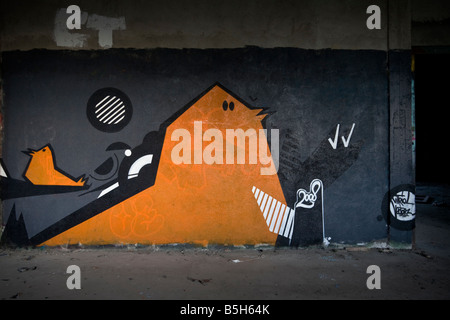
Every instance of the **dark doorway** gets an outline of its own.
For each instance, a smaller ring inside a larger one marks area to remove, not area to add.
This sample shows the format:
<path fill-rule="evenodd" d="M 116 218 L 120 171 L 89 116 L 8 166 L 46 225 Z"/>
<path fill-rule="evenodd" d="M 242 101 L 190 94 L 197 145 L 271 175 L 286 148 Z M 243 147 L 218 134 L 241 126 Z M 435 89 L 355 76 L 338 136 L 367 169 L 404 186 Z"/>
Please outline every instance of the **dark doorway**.
<path fill-rule="evenodd" d="M 449 144 L 450 135 L 450 54 L 415 54 L 415 107 L 416 139 L 416 181 L 421 182 L 450 182 L 450 142 Z"/>

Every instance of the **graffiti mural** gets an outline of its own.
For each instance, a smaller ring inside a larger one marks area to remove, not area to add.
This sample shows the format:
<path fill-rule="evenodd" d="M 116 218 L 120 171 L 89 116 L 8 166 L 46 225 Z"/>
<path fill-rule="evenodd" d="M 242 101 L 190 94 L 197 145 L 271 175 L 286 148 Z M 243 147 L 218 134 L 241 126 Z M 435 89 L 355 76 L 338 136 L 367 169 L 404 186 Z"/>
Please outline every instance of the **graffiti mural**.
<path fill-rule="evenodd" d="M 123 242 L 128 243 L 159 244 L 176 242 L 247 243 L 249 238 L 255 243 L 275 243 L 277 237 L 264 227 L 265 223 L 251 199 L 250 186 L 257 183 L 284 201 L 284 198 L 261 122 L 266 116 L 261 109 L 252 108 L 220 84 L 215 84 L 196 99 L 162 124 L 158 132 L 150 132 L 144 138 L 142 144 L 132 148 L 119 144 L 112 145 L 106 150 L 125 149 L 120 165 L 116 168 L 117 156 L 109 157 L 88 176 L 104 184 L 92 184 L 79 197 L 95 194 L 96 198 L 30 239 L 31 244 L 54 245 L 64 243 L 81 243 L 90 244 Z M 54 168 L 53 150 L 49 145 L 37 151 L 29 151 L 32 158 L 26 170 L 25 176 L 32 184 L 77 186 L 85 187 L 85 178 L 74 180 Z M 120 101 L 109 92 L 104 93 L 94 100 L 96 109 L 90 98 L 87 111 L 104 110 Z M 245 133 L 250 143 L 229 132 L 234 130 Z M 240 201 L 234 201 L 231 189 L 240 194 Z M 108 117 L 120 119 L 120 110 Z M 213 143 L 211 137 L 207 138 L 211 131 L 216 134 Z M 260 150 L 257 157 L 252 153 L 257 146 Z M 181 137 L 176 131 L 181 129 L 185 136 Z M 253 138 L 263 141 L 252 144 Z M 107 179 L 117 173 L 115 179 Z M 16 214 L 11 214 L 9 218 L 14 219 Z"/>
<path fill-rule="evenodd" d="M 386 141 L 373 121 L 371 105 L 366 103 L 368 87 L 357 88 L 361 77 L 373 77 L 375 66 L 368 71 L 352 64 L 345 64 L 358 95 L 335 88 L 341 76 L 332 72 L 316 79 L 314 66 L 325 62 L 341 66 L 343 61 L 355 61 L 354 51 L 343 55 L 325 51 L 320 56 L 306 50 L 246 48 L 226 51 L 192 50 L 109 51 L 95 54 L 84 52 L 65 53 L 47 52 L 5 54 L 5 105 L 10 116 L 6 120 L 6 140 L 0 174 L 4 229 L 1 242 L 18 245 L 49 246 L 65 245 L 153 244 L 191 243 L 196 244 L 302 246 L 328 244 L 330 238 L 337 241 L 360 241 L 356 238 L 345 239 L 348 232 L 341 232 L 339 220 L 358 219 L 362 208 L 377 207 L 386 191 L 376 186 L 383 184 L 383 175 L 375 175 L 376 185 L 363 194 L 351 187 L 360 176 L 370 174 L 369 166 L 381 172 L 384 167 L 379 143 Z M 415 215 L 414 192 L 398 189 L 389 200 L 391 214 L 385 217 L 393 225 L 410 223 Z M 91 63 L 73 69 L 71 85 L 48 76 L 48 72 L 82 60 Z M 36 85 L 41 79 L 28 76 L 28 68 L 36 61 L 41 61 L 43 67 L 38 73 L 46 82 L 46 90 Z M 374 232 L 358 231 L 373 238 L 382 238 L 385 230 L 377 212 L 370 212 L 378 228 Z M 35 110 L 29 107 L 33 96 L 41 100 Z M 33 93 L 30 97 L 21 94 L 17 83 Z M 344 105 L 334 108 L 325 103 L 329 98 Z M 354 105 L 367 105 L 368 113 L 354 110 Z M 284 57 L 283 68 L 293 73 L 279 73 L 280 57 Z M 383 62 L 384 54 L 363 53 Z M 383 94 L 373 94 L 372 99 L 383 101 Z M 374 92 L 385 90 L 384 81 Z M 273 73 L 264 73 L 264 65 Z"/>

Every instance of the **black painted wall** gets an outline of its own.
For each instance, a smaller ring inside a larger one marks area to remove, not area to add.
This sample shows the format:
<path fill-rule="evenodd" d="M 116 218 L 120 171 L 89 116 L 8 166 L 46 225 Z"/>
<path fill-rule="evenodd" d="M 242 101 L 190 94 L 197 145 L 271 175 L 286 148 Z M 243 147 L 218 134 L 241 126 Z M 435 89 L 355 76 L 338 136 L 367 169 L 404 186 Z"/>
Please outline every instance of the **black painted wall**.
<path fill-rule="evenodd" d="M 35 150 L 49 144 L 57 151 L 57 163 L 74 177 L 92 174 L 109 156 L 108 146 L 119 141 L 133 147 L 140 145 L 148 132 L 159 130 L 163 122 L 214 83 L 220 84 L 254 106 L 268 109 L 270 115 L 265 122 L 266 129 L 279 129 L 280 148 L 278 177 L 288 206 L 294 207 L 299 188 L 309 192 L 311 180 L 320 179 L 323 184 L 322 219 L 303 225 L 300 213 L 296 214 L 293 240 L 279 236 L 277 245 L 303 245 L 318 243 L 317 238 L 302 243 L 305 234 L 316 233 L 317 225 L 323 223 L 326 237 L 336 243 L 359 243 L 385 239 L 398 227 L 401 241 L 410 242 L 412 225 L 387 228 L 391 221 L 385 199 L 394 196 L 388 191 L 399 185 L 411 185 L 412 168 L 408 163 L 407 150 L 400 150 L 396 159 L 392 149 L 407 143 L 408 136 L 397 137 L 392 123 L 397 119 L 392 106 L 408 109 L 410 87 L 392 85 L 393 81 L 408 83 L 410 75 L 407 59 L 409 51 L 394 52 L 389 59 L 384 51 L 368 50 L 309 50 L 290 48 L 265 49 L 254 47 L 236 49 L 161 49 L 141 50 L 113 49 L 106 51 L 53 51 L 41 50 L 6 52 L 2 54 L 2 72 L 4 95 L 5 133 L 2 160 L 10 178 L 25 182 L 23 174 L 30 157 L 21 152 L 30 148 Z M 22 244 L 39 235 L 39 243 L 51 236 L 47 232 L 74 212 L 94 201 L 95 196 L 79 197 L 79 193 L 65 192 L 33 195 L 33 185 L 12 185 L 2 176 L 4 220 L 8 224 L 2 240 Z M 104 132 L 91 125 L 85 113 L 89 99 L 95 91 L 109 87 L 117 88 L 126 94 L 134 107 L 130 122 L 119 132 Z M 13 235 L 19 225 L 26 228 L 26 235 Z M 392 176 L 397 166 L 402 166 L 399 180 Z M 407 97 L 405 101 L 397 102 L 395 96 Z M 406 124 L 397 122 L 397 126 L 404 131 Z M 91 190 L 100 185 L 90 185 Z"/>
<path fill-rule="evenodd" d="M 416 180 L 422 182 L 442 182 L 447 183 L 450 179 L 450 173 L 447 158 L 443 151 L 443 142 L 447 134 L 447 118 L 444 113 L 447 106 L 446 102 L 448 93 L 447 82 L 446 80 L 450 73 L 450 54 L 417 54 L 415 58 L 415 90 L 416 122 L 416 140 L 417 144 L 416 155 Z"/>

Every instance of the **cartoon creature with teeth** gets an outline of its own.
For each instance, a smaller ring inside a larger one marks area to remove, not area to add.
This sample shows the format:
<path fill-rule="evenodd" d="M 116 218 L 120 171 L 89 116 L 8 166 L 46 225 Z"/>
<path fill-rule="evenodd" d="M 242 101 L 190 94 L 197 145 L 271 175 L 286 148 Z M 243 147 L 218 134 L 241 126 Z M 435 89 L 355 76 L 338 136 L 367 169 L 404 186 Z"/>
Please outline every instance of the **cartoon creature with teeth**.
<path fill-rule="evenodd" d="M 161 124 L 158 131 L 149 132 L 144 138 L 142 144 L 130 149 L 130 155 L 123 159 L 120 165 L 117 178 L 94 190 L 100 194 L 97 199 L 58 224 L 60 232 L 52 237 L 44 233 L 37 243 L 50 246 L 66 243 L 96 244 L 101 243 L 134 243 L 147 244 L 192 243 L 204 245 L 211 243 L 257 244 L 262 243 L 275 244 L 279 235 L 269 230 L 265 219 L 254 199 L 251 189 L 255 184 L 284 203 L 284 196 L 276 171 L 265 175 L 261 173 L 274 167 L 263 125 L 264 109 L 251 106 L 224 87 L 217 83 L 204 92 Z M 253 162 L 253 149 L 256 145 L 259 151 Z M 79 223 L 68 228 L 76 218 Z M 241 139 L 240 132 L 248 134 Z M 238 155 L 243 154 L 241 161 Z M 234 134 L 230 140 L 230 133 Z"/>

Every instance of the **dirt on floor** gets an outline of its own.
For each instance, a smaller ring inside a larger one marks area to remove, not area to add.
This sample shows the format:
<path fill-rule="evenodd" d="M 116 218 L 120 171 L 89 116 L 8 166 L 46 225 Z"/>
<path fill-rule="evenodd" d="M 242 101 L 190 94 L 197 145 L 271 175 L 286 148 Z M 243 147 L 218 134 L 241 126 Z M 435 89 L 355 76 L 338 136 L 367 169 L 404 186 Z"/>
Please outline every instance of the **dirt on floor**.
<path fill-rule="evenodd" d="M 237 248 L 217 247 L 200 248 L 181 246 L 144 247 L 133 246 L 101 248 L 24 248 L 20 249 L 0 248 L 0 299 L 135 299 L 139 300 L 174 299 L 226 300 L 245 299 L 251 300 L 346 299 L 450 299 L 450 250 L 449 246 L 450 214 L 449 188 L 445 186 L 430 187 L 418 185 L 416 193 L 428 193 L 431 199 L 425 204 L 417 204 L 415 243 L 413 249 L 393 249 L 382 243 L 373 249 L 366 245 L 349 247 L 331 245 L 326 248 L 316 247 L 295 249 L 266 247 Z M 374 280 L 372 272 L 368 267 L 373 265 L 379 266 L 379 283 Z M 79 272 L 68 270 L 71 265 L 79 266 Z M 368 282 L 373 285 L 378 283 L 380 288 L 368 289 Z M 69 287 L 79 283 L 80 288 L 69 289 Z M 76 274 L 80 275 L 78 283 L 74 278 Z"/>

